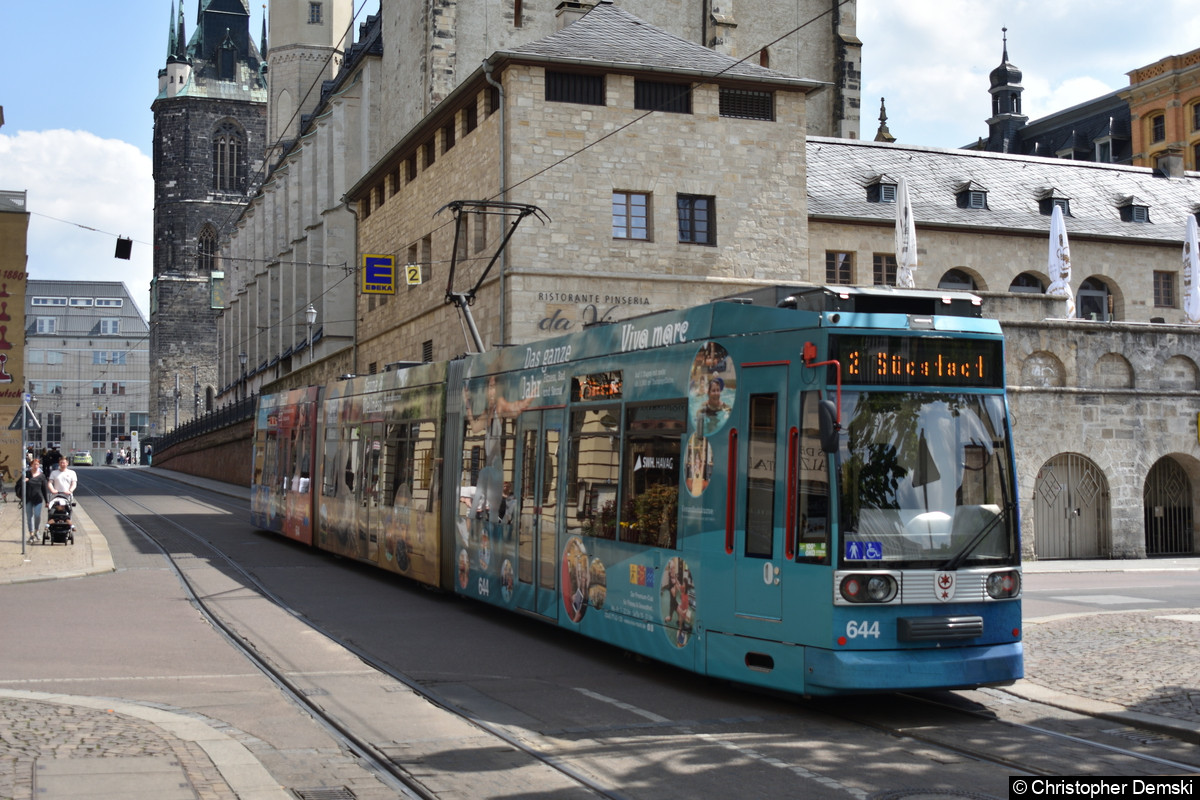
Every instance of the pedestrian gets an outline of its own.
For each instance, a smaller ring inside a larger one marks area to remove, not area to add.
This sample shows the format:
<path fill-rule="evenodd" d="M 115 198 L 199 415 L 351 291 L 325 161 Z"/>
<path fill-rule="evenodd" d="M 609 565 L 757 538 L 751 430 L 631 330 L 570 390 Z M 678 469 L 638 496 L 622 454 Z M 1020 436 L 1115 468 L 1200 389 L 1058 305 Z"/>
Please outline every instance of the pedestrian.
<path fill-rule="evenodd" d="M 65 494 L 72 498 L 78 484 L 77 474 L 69 466 L 66 457 L 60 459 L 58 466 L 50 475 L 48 482 L 49 491 L 53 494 Z"/>
<path fill-rule="evenodd" d="M 152 445 L 146 444 L 144 448 L 144 462 L 147 467 L 152 466 Z"/>
<path fill-rule="evenodd" d="M 24 502 L 23 511 L 26 515 L 30 543 L 36 542 L 38 532 L 41 526 L 42 510 L 48 499 L 48 485 L 46 476 L 41 467 L 41 460 L 35 457 L 31 463 L 30 468 L 18 482 L 17 494 Z"/>
<path fill-rule="evenodd" d="M 114 456 L 111 448 L 107 450 L 106 458 L 106 462 L 105 460 L 106 465 L 111 466 L 113 462 Z"/>

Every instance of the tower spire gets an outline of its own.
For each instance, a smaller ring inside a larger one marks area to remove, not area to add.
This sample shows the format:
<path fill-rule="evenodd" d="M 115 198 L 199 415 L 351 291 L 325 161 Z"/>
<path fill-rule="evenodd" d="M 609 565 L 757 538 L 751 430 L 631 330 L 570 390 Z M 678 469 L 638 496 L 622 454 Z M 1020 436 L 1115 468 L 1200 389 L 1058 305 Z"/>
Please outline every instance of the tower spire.
<path fill-rule="evenodd" d="M 168 53 L 167 58 L 169 62 L 176 55 L 176 39 L 175 16 L 175 9 L 174 0 L 172 0 L 168 26 Z"/>
<path fill-rule="evenodd" d="M 267 47 L 268 43 L 267 36 L 267 6 L 264 2 L 263 9 L 262 29 L 261 34 L 260 55 L 264 63 L 267 59 L 268 52 Z"/>
<path fill-rule="evenodd" d="M 187 41 L 185 33 L 185 20 L 184 15 L 183 0 L 180 0 L 178 15 L 176 43 L 176 57 L 184 62 L 187 58 Z"/>

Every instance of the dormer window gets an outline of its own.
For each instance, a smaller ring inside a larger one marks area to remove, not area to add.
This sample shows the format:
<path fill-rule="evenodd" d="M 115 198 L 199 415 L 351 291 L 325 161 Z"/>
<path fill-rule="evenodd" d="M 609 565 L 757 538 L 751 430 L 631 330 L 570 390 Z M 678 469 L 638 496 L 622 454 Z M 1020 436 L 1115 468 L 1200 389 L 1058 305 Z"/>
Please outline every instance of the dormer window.
<path fill-rule="evenodd" d="M 957 188 L 956 197 L 958 207 L 965 209 L 987 209 L 987 189 L 975 181 L 970 181 Z"/>
<path fill-rule="evenodd" d="M 1038 198 L 1039 206 L 1039 212 L 1043 215 L 1048 216 L 1052 215 L 1053 210 L 1056 206 L 1060 208 L 1064 217 L 1071 216 L 1070 207 L 1070 198 L 1063 195 L 1055 189 L 1049 189 L 1042 193 Z"/>
<path fill-rule="evenodd" d="M 890 177 L 882 174 L 867 186 L 867 201 L 874 203 L 895 203 L 897 194 L 897 182 Z"/>
<path fill-rule="evenodd" d="M 1120 216 L 1122 221 L 1126 222 L 1141 223 L 1150 223 L 1149 214 L 1149 207 L 1141 199 L 1134 196 L 1126 199 L 1119 207 Z"/>

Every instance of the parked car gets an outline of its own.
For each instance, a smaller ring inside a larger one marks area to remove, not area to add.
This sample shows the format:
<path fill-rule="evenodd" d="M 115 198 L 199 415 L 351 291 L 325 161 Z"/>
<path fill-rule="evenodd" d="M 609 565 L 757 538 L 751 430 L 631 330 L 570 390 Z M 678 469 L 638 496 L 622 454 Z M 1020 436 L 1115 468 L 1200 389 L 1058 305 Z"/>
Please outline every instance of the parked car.
<path fill-rule="evenodd" d="M 74 466 L 91 466 L 93 463 L 92 457 L 89 451 L 76 451 L 71 458 L 71 464 Z"/>

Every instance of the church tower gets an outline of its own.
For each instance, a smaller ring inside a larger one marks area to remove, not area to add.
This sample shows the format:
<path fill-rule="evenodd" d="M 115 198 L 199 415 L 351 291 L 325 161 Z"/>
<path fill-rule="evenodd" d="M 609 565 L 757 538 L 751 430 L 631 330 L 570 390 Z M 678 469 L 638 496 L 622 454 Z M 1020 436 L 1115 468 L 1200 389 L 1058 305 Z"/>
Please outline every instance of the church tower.
<path fill-rule="evenodd" d="M 299 135 L 305 114 L 311 113 L 320 101 L 322 82 L 334 79 L 341 67 L 351 31 L 353 3 L 348 0 L 271 0 L 269 41 L 273 43 L 267 58 L 269 66 L 268 79 L 269 102 L 267 140 L 271 149 L 267 156 L 268 165 L 274 165 L 279 155 L 286 151 Z"/>
<path fill-rule="evenodd" d="M 1018 131 L 1023 128 L 1028 120 L 1026 115 L 1021 114 L 1022 71 L 1010 62 L 1007 50 L 1007 28 L 1003 28 L 1003 46 L 1002 63 L 990 73 L 990 91 L 992 98 L 992 115 L 987 121 L 989 128 L 989 139 L 986 147 L 987 151 L 1004 153 L 1017 152 Z"/>
<path fill-rule="evenodd" d="M 150 422 L 155 433 L 164 433 L 210 408 L 216 392 L 216 317 L 221 304 L 223 275 L 215 266 L 220 238 L 231 229 L 247 201 L 261 182 L 266 141 L 267 67 L 249 33 L 249 12 L 246 0 L 199 0 L 197 26 L 189 41 L 186 35 L 182 2 L 177 14 L 172 0 L 166 64 L 159 73 L 158 93 L 153 103 L 154 246 L 150 317 Z"/>

